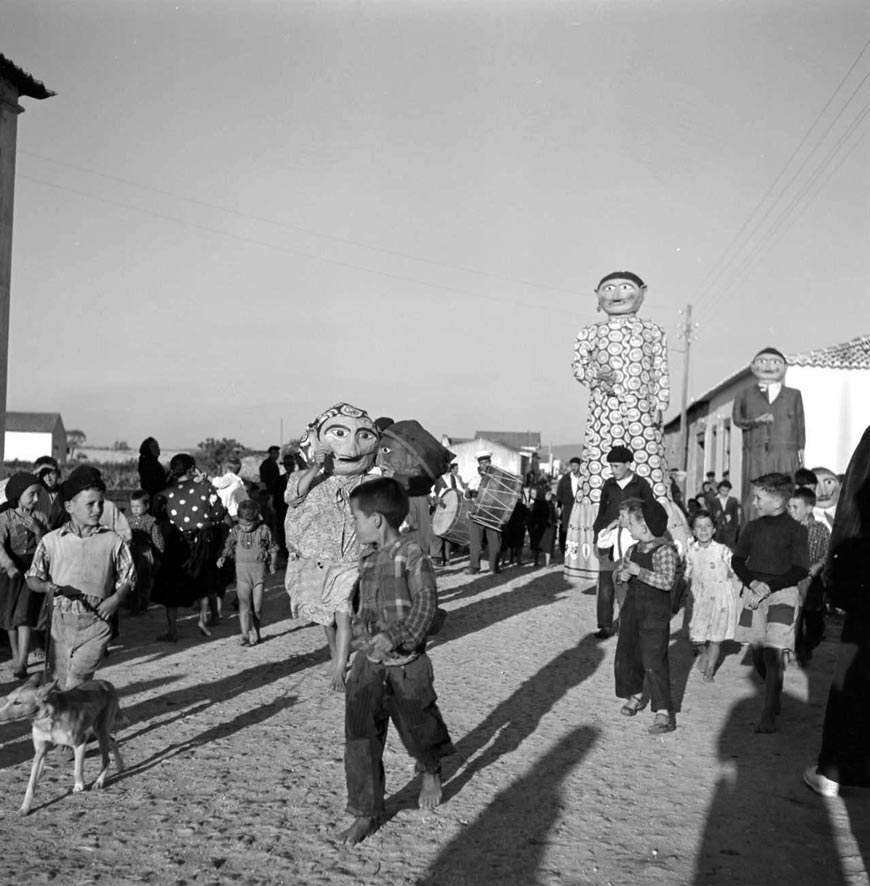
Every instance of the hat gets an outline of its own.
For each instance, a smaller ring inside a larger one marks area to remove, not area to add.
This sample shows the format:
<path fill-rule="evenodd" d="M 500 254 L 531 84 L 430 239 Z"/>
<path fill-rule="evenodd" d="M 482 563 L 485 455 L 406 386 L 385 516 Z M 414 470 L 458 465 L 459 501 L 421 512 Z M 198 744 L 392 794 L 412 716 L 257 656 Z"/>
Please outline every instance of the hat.
<path fill-rule="evenodd" d="M 615 445 L 608 453 L 606 459 L 608 463 L 618 462 L 619 463 L 631 463 L 633 460 L 633 454 L 631 450 L 624 446 L 620 445 Z"/>
<path fill-rule="evenodd" d="M 668 514 L 664 507 L 657 501 L 648 501 L 644 500 L 642 506 L 642 513 L 644 521 L 652 534 L 656 537 L 660 537 L 664 535 L 667 530 L 668 520 Z"/>
<path fill-rule="evenodd" d="M 38 476 L 29 472 L 18 472 L 11 477 L 6 485 L 5 489 L 6 499 L 13 507 L 17 506 L 20 496 L 31 486 L 36 485 L 42 487 L 42 484 Z"/>
<path fill-rule="evenodd" d="M 95 488 L 105 492 L 106 486 L 98 469 L 90 466 L 81 465 L 73 469 L 61 486 L 61 493 L 64 503 L 71 501 L 79 492 L 91 488 Z"/>
<path fill-rule="evenodd" d="M 479 461 L 483 459 L 491 459 L 493 455 L 492 451 L 488 450 L 481 450 L 476 453 L 475 458 Z"/>
<path fill-rule="evenodd" d="M 785 356 L 777 349 L 773 347 L 765 347 L 757 353 L 753 359 L 753 361 L 759 357 L 763 355 L 771 355 L 780 358 L 783 362 L 787 362 Z"/>
<path fill-rule="evenodd" d="M 50 464 L 43 464 L 38 467 L 35 472 L 37 477 L 41 479 L 48 473 L 52 472 L 59 473 L 59 468 Z"/>

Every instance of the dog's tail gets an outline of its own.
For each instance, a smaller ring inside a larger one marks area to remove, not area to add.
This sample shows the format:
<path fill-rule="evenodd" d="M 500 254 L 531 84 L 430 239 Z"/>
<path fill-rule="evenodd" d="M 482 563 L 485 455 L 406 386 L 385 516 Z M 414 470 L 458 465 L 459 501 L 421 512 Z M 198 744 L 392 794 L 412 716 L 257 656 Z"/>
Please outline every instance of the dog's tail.
<path fill-rule="evenodd" d="M 118 730 L 126 728 L 130 726 L 130 721 L 125 711 L 119 706 L 117 709 L 113 724 L 114 730 Z"/>

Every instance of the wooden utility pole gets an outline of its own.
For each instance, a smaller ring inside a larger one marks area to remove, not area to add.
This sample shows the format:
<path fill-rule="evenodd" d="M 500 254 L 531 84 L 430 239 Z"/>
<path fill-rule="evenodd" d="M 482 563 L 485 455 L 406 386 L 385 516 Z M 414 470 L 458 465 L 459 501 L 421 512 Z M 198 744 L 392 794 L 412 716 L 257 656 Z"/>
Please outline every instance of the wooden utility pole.
<path fill-rule="evenodd" d="M 681 399 L 679 450 L 680 466 L 684 472 L 688 469 L 688 426 L 687 421 L 688 391 L 690 360 L 690 348 L 692 332 L 692 304 L 687 304 L 685 311 L 685 325 L 683 331 L 683 336 L 685 345 Z"/>

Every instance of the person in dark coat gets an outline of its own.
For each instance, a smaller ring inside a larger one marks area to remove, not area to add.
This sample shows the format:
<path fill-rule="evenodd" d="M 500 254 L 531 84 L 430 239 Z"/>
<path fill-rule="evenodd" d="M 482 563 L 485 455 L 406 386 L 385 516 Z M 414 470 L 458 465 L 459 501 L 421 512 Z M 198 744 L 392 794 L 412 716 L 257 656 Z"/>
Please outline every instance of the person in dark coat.
<path fill-rule="evenodd" d="M 816 764 L 805 771 L 804 782 L 822 796 L 837 796 L 841 787 L 870 787 L 870 628 L 870 426 L 865 431 L 851 459 L 843 483 L 830 541 L 824 574 L 824 581 L 831 603 L 846 612 L 836 667 L 825 713 L 820 754 Z"/>
<path fill-rule="evenodd" d="M 138 471 L 140 479 L 140 487 L 152 497 L 164 489 L 166 485 L 166 472 L 159 461 L 159 457 L 161 453 L 158 441 L 152 437 L 147 437 L 140 446 L 139 453 Z"/>
<path fill-rule="evenodd" d="M 572 511 L 580 484 L 580 473 L 581 461 L 579 457 L 572 457 L 569 462 L 569 472 L 561 476 L 557 485 L 555 503 L 558 509 L 559 517 L 559 545 L 560 551 L 564 556 L 568 527 Z"/>

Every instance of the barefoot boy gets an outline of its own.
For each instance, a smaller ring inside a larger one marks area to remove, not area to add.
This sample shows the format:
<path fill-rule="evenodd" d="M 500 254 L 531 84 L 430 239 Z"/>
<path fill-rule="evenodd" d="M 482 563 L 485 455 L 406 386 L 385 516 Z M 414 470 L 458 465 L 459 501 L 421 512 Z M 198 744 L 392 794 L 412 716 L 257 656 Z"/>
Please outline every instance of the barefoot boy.
<path fill-rule="evenodd" d="M 759 516 L 746 525 L 739 538 L 732 557 L 732 568 L 744 584 L 742 599 L 744 608 L 740 614 L 736 634 L 737 641 L 752 646 L 753 665 L 765 683 L 764 707 L 755 732 L 760 733 L 776 732 L 776 718 L 779 714 L 784 665 L 782 652 L 795 649 L 795 628 L 800 605 L 798 583 L 808 575 L 809 557 L 807 529 L 786 514 L 786 507 L 794 489 L 789 475 L 771 472 L 752 481 L 752 504 Z"/>
<path fill-rule="evenodd" d="M 436 614 L 437 594 L 432 563 L 417 543 L 397 531 L 409 510 L 408 496 L 398 482 L 390 478 L 379 478 L 358 486 L 350 495 L 350 504 L 359 543 L 372 546 L 362 554 L 354 612 L 354 648 L 358 649 L 346 685 L 346 739 L 345 762 L 348 793 L 348 810 L 356 819 L 341 837 L 352 846 L 373 833 L 384 810 L 385 781 L 382 759 L 388 721 L 392 719 L 402 741 L 423 777 L 419 801 L 421 808 L 435 808 L 441 800 L 440 760 L 454 750 L 436 702 L 431 661 L 425 653 L 426 640 Z"/>
<path fill-rule="evenodd" d="M 54 594 L 51 618 L 51 642 L 53 670 L 62 689 L 70 689 L 92 678 L 103 657 L 111 636 L 110 620 L 137 579 L 129 544 L 113 531 L 101 525 L 105 487 L 98 471 L 85 465 L 74 469 L 62 485 L 61 495 L 70 522 L 44 536 L 38 546 L 26 578 L 31 591 Z"/>

